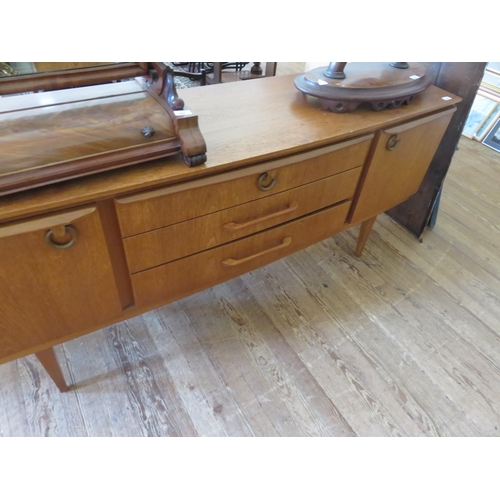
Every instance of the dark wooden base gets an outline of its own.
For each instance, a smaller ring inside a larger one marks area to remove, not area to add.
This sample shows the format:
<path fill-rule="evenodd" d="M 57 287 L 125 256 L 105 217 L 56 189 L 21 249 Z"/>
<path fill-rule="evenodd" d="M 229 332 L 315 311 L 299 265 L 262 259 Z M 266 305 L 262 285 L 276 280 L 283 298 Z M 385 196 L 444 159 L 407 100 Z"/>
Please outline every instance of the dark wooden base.
<path fill-rule="evenodd" d="M 193 167 L 201 165 L 205 163 L 207 159 L 207 155 L 204 153 L 202 154 L 193 156 L 189 157 L 190 156 L 184 156 L 184 160 L 189 167 Z"/>
<path fill-rule="evenodd" d="M 408 68 L 404 69 L 394 67 L 387 63 L 352 63 L 346 66 L 345 78 L 334 78 L 328 77 L 328 67 L 320 67 L 296 78 L 295 83 L 296 88 L 304 93 L 319 98 L 322 108 L 338 113 L 345 113 L 353 110 L 363 103 L 369 103 L 373 110 L 393 109 L 410 103 L 415 95 L 424 90 L 430 85 L 431 81 L 426 75 L 425 66 L 418 64 L 410 63 Z"/>

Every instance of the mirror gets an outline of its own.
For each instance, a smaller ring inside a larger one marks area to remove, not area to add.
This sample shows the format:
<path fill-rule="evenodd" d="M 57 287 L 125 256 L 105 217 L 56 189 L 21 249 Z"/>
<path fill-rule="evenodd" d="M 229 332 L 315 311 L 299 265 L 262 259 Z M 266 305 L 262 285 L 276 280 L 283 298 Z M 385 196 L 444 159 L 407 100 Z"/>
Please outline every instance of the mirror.
<path fill-rule="evenodd" d="M 111 62 L 1 62 L 2 70 L 0 73 L 0 77 L 20 75 L 30 74 L 51 71 L 61 71 L 79 68 L 85 68 L 115 64 Z"/>
<path fill-rule="evenodd" d="M 146 75 L 148 67 L 147 63 L 138 62 L 124 63 L 98 62 L 0 62 L 0 95 L 16 94 L 28 92 L 34 92 L 46 90 L 52 90 L 111 82 Z"/>

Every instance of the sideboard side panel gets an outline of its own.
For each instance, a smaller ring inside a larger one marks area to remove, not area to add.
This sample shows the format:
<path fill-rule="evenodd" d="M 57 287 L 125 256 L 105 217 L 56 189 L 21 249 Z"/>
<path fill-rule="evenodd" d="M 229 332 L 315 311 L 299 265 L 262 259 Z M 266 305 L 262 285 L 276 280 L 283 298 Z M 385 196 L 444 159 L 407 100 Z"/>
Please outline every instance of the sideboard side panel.
<path fill-rule="evenodd" d="M 462 98 L 462 102 L 457 105 L 457 111 L 453 117 L 447 130 L 440 144 L 418 191 L 410 198 L 387 212 L 391 217 L 417 237 L 421 238 L 431 216 L 436 199 L 444 181 L 469 113 L 483 75 L 486 63 L 482 62 L 442 62 L 434 85 Z"/>

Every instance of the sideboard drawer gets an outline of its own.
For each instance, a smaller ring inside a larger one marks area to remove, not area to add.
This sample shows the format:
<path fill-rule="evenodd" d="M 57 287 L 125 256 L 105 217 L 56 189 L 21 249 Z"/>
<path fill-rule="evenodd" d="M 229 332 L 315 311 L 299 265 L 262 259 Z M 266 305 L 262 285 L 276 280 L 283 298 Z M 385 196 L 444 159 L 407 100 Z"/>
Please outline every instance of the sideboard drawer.
<path fill-rule="evenodd" d="M 337 233 L 343 229 L 350 202 L 347 201 L 299 219 L 262 232 L 185 258 L 132 275 L 132 284 L 137 307 L 160 305 L 171 302 L 228 280 L 275 261 L 318 242 Z"/>
<path fill-rule="evenodd" d="M 305 215 L 342 201 L 352 198 L 361 172 L 361 167 L 340 174 L 271 196 L 204 216 L 124 239 L 124 245 L 130 272 L 134 273 L 226 243 Z"/>
<path fill-rule="evenodd" d="M 115 200 L 122 236 L 126 237 L 164 227 L 265 197 L 331 176 L 363 165 L 373 136 L 369 135 L 363 137 L 289 157 L 252 166 L 186 183 L 124 197 Z"/>

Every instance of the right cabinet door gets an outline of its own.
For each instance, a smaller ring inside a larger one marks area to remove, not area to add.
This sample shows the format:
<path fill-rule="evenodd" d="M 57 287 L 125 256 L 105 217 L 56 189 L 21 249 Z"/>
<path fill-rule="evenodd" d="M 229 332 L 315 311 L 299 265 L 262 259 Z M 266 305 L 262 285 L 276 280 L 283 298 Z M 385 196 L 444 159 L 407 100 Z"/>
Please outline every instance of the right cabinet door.
<path fill-rule="evenodd" d="M 362 176 L 358 190 L 348 220 L 354 224 L 367 220 L 403 202 L 418 190 L 425 174 L 455 110 L 452 108 L 402 125 L 383 130 L 375 138 L 373 148 Z"/>

